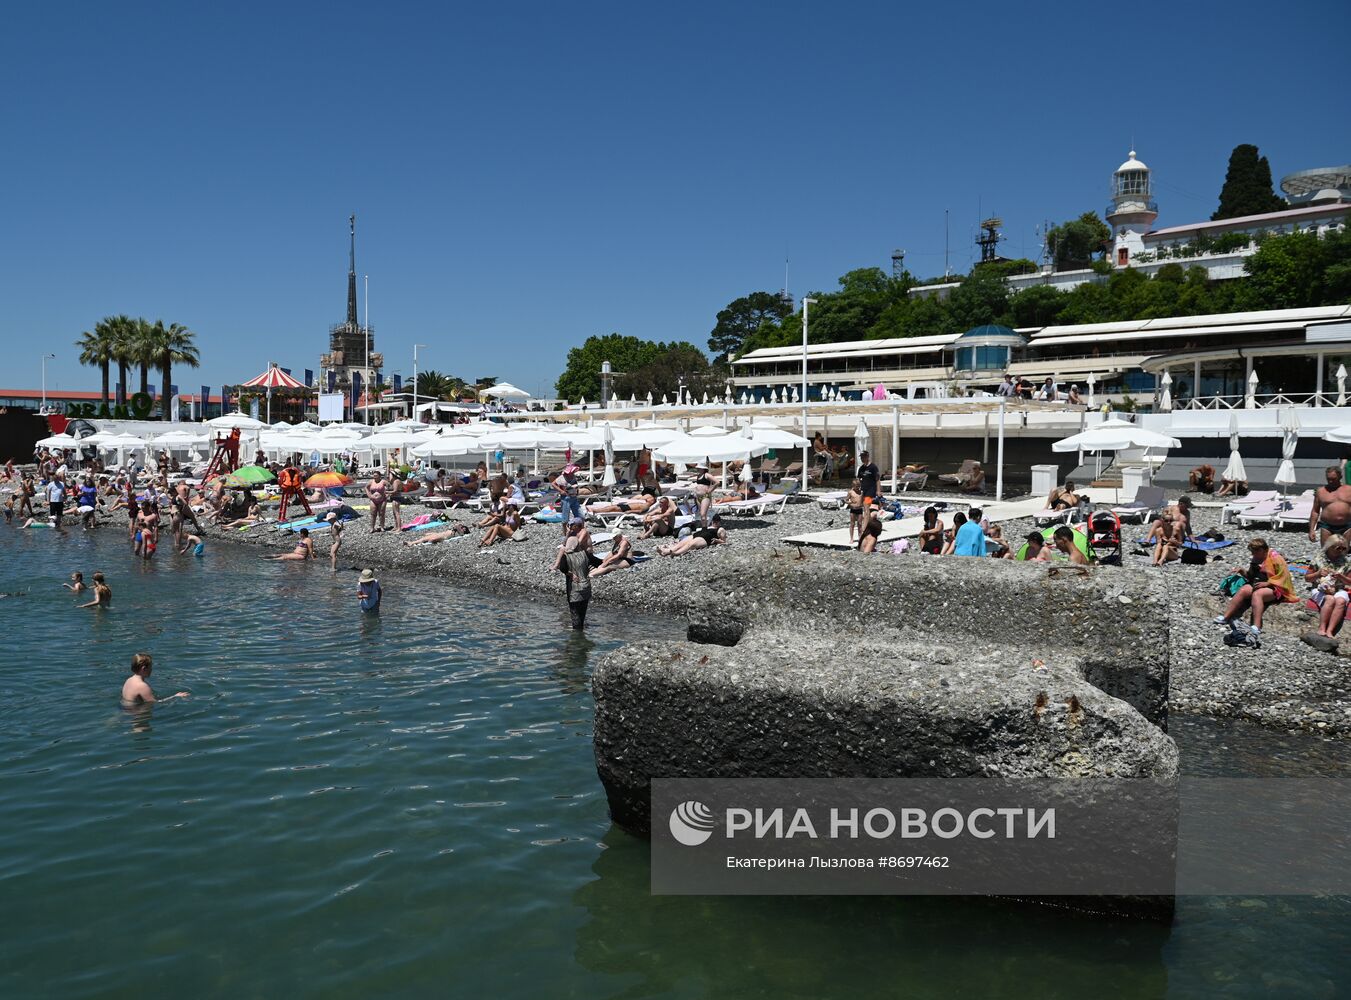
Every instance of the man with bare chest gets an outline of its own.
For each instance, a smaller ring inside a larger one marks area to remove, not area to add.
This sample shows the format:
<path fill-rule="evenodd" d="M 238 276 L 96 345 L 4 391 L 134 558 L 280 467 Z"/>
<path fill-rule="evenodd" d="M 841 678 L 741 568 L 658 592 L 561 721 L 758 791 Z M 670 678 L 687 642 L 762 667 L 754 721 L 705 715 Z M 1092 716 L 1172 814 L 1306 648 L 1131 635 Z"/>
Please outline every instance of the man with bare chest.
<path fill-rule="evenodd" d="M 1331 534 L 1344 534 L 1351 526 L 1351 486 L 1343 483 L 1340 467 L 1331 465 L 1325 469 L 1326 485 L 1315 492 L 1309 524 L 1309 540 L 1323 543 Z"/>

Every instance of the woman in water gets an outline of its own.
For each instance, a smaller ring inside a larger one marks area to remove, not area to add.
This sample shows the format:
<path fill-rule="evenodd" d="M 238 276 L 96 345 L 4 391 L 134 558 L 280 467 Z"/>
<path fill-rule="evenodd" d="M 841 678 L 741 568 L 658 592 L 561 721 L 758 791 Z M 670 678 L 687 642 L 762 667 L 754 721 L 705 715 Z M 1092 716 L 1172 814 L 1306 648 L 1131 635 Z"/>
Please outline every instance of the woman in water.
<path fill-rule="evenodd" d="M 308 528 L 300 528 L 298 539 L 292 551 L 275 555 L 265 556 L 264 558 L 276 561 L 305 561 L 315 557 L 315 552 Z"/>

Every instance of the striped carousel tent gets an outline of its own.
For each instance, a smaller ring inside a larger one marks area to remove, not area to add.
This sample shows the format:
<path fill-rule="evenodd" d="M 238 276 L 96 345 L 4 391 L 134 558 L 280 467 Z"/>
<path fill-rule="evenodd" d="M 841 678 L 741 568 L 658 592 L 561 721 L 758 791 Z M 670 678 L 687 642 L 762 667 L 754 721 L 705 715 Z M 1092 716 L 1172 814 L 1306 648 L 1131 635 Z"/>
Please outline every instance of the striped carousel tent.
<path fill-rule="evenodd" d="M 254 378 L 241 384 L 240 388 L 262 388 L 267 390 L 267 423 L 271 422 L 270 414 L 272 393 L 274 389 L 301 389 L 305 388 L 304 384 L 279 368 L 275 363 L 271 363 L 268 370 Z"/>

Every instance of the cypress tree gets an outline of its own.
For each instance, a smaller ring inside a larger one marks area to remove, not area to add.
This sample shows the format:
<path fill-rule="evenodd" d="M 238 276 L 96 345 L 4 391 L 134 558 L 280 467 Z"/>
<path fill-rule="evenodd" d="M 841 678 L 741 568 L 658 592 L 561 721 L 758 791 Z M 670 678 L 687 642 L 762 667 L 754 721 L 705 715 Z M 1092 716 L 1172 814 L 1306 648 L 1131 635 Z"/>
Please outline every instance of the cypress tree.
<path fill-rule="evenodd" d="M 1219 207 L 1211 218 L 1218 220 L 1279 211 L 1287 207 L 1285 201 L 1274 193 L 1270 167 L 1267 158 L 1259 155 L 1258 147 L 1250 144 L 1240 144 L 1233 149 L 1229 160 L 1227 173 L 1219 198 Z"/>

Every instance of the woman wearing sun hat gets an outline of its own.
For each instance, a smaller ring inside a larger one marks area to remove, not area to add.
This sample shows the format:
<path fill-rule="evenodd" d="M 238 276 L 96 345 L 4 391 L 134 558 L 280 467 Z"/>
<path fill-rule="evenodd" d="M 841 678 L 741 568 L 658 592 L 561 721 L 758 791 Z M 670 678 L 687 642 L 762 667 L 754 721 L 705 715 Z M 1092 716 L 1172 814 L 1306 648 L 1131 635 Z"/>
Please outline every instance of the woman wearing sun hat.
<path fill-rule="evenodd" d="M 359 606 L 363 612 L 378 612 L 382 595 L 382 588 L 372 569 L 366 568 L 361 571 L 357 595 L 359 600 Z"/>

